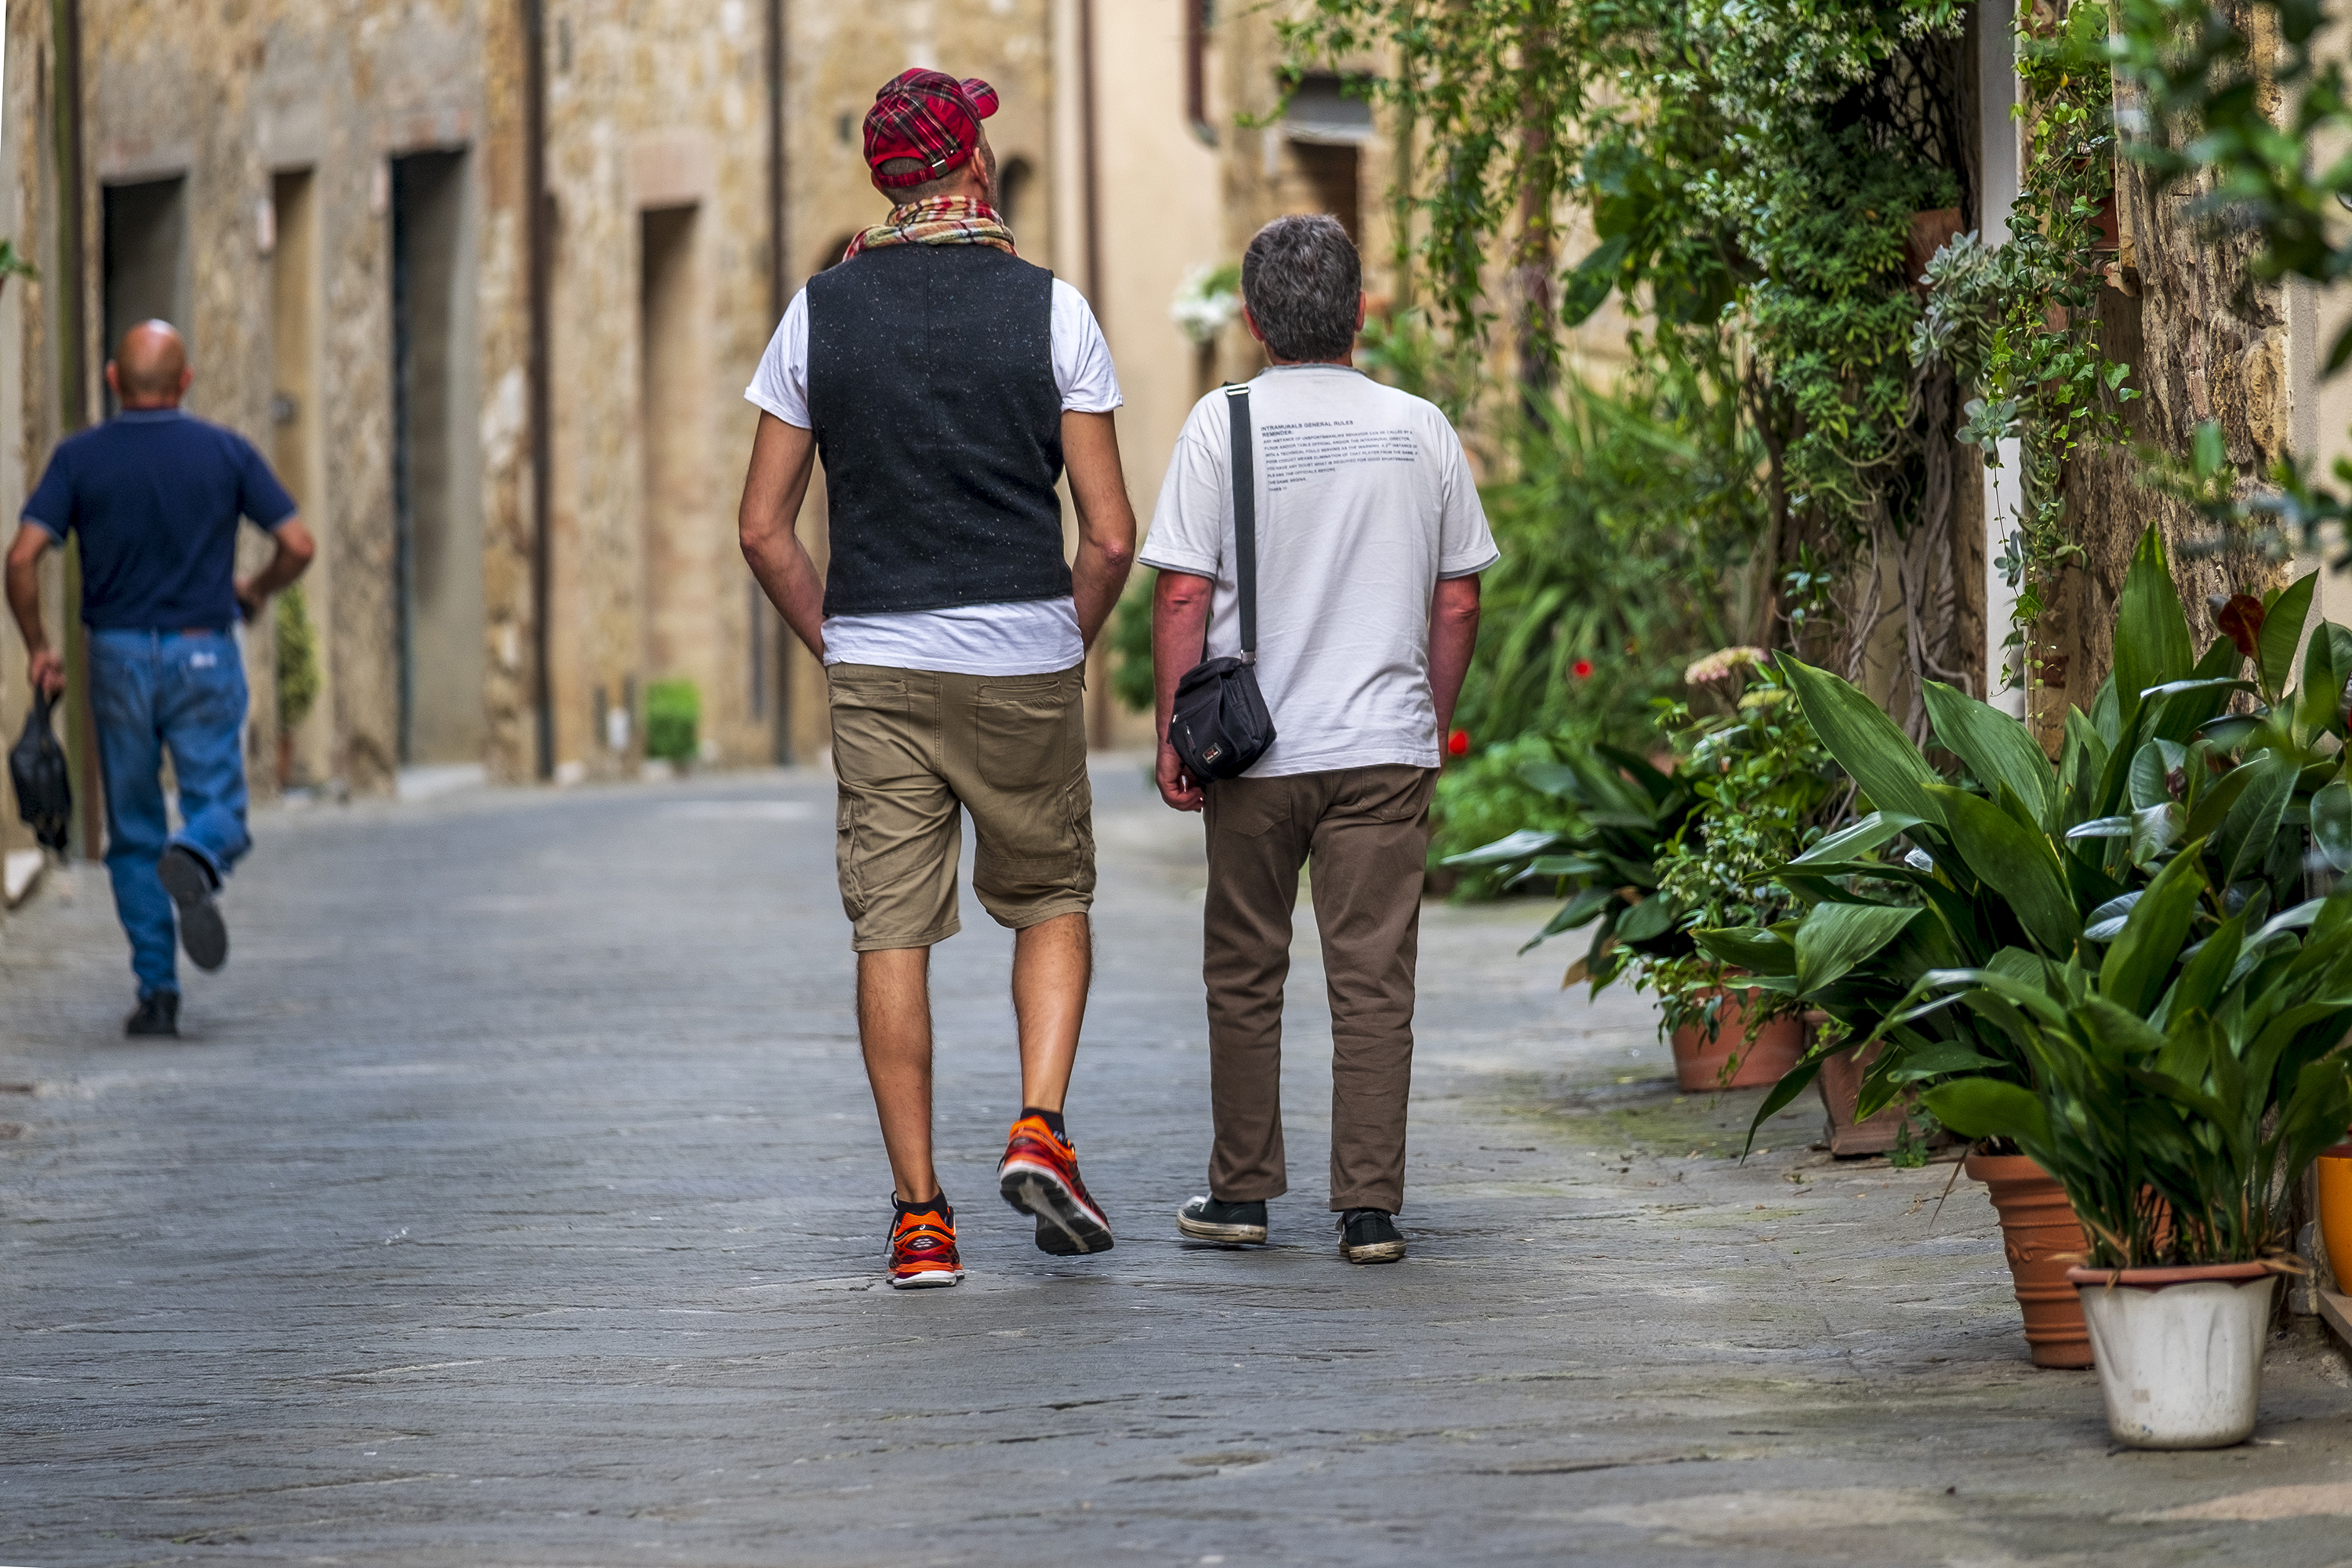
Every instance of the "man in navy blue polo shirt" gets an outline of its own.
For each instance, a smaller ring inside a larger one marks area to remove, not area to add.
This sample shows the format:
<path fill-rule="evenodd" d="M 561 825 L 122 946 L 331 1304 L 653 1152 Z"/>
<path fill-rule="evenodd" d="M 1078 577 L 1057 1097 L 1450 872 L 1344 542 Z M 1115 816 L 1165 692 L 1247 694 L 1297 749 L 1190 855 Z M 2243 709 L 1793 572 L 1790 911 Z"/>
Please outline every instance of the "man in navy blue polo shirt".
<path fill-rule="evenodd" d="M 214 899 L 228 871 L 249 847 L 242 740 L 248 695 L 233 629 L 237 618 L 256 619 L 268 596 L 300 575 L 316 548 L 291 500 L 252 445 L 237 434 L 184 415 L 178 406 L 194 377 L 180 333 L 165 321 L 146 321 L 128 331 L 104 373 L 121 411 L 111 420 L 62 441 L 22 513 L 22 526 L 5 558 L 5 593 L 28 651 L 32 683 L 53 697 L 65 687 L 63 661 L 44 634 L 36 573 L 40 555 L 71 533 L 79 533 L 90 693 L 107 802 L 107 862 L 120 917 L 130 938 L 140 1000 L 125 1026 L 131 1036 L 176 1036 L 179 997 L 173 931 L 198 968 L 215 970 L 226 960 L 227 932 Z M 277 552 L 262 572 L 240 584 L 233 574 L 240 517 L 272 533 Z M 171 754 L 183 826 L 171 834 L 159 770 L 166 748 Z"/>

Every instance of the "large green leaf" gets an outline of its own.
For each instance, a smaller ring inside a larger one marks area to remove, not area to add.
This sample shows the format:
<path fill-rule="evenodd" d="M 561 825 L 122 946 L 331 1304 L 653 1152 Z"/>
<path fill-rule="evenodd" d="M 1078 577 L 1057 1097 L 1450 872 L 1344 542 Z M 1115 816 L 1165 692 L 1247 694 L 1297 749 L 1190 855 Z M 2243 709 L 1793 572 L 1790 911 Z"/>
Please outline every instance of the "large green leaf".
<path fill-rule="evenodd" d="M 1927 681 L 1923 697 L 1939 742 L 1962 759 L 1975 777 L 1990 790 L 2005 784 L 2023 801 L 2037 823 L 2051 823 L 2058 795 L 2053 766 L 2020 721 L 1940 682 Z"/>
<path fill-rule="evenodd" d="M 2142 536 L 2133 556 L 2118 604 L 2114 648 L 2114 671 L 2122 720 L 2126 727 L 2141 704 L 2140 693 L 2149 688 L 2191 676 L 2196 662 L 2185 614 L 2157 530 L 2151 526 Z"/>
<path fill-rule="evenodd" d="M 2258 870 L 2268 857 L 2293 790 L 2296 770 L 2289 760 L 2269 752 L 2242 765 L 2241 770 L 2259 770 L 2256 777 L 2239 794 L 2223 818 L 2217 843 L 2226 869 L 2221 882 L 2224 888 Z"/>
<path fill-rule="evenodd" d="M 1440 863 L 1446 867 L 1475 867 L 1500 864 L 1528 858 L 1556 847 L 1570 847 L 1570 841 L 1549 830 L 1523 828 L 1488 845 L 1444 858 Z"/>
<path fill-rule="evenodd" d="M 1646 941 L 1664 933 L 1673 924 L 1679 911 L 1672 900 L 1664 897 L 1654 896 L 1636 904 L 1620 919 L 1616 932 L 1621 940 L 1629 943 Z"/>
<path fill-rule="evenodd" d="M 2062 957 L 2071 951 L 2080 932 L 2074 903 L 2049 839 L 2021 826 L 1993 804 L 1953 787 L 1938 784 L 1927 789 L 1934 806 L 1939 809 L 1957 848 L 1976 878 L 2002 895 L 2035 942 L 2049 953 Z"/>
<path fill-rule="evenodd" d="M 2007 1137 L 2031 1151 L 2049 1145 L 2050 1120 L 2033 1093 L 2020 1086 L 1983 1078 L 1967 1078 L 1922 1089 L 1921 1100 L 1945 1126 L 1969 1139 Z"/>
<path fill-rule="evenodd" d="M 1690 934 L 1701 951 L 1719 962 L 1758 975 L 1793 976 L 1796 969 L 1795 949 L 1774 931 L 1753 927 L 1696 929 Z"/>
<path fill-rule="evenodd" d="M 1932 824 L 1941 819 L 1933 790 L 1943 781 L 1906 735 L 1865 694 L 1844 681 L 1783 653 L 1779 667 L 1798 694 L 1805 717 L 1821 741 L 1879 810 L 1898 812 Z"/>
<path fill-rule="evenodd" d="M 2273 696 L 2283 691 L 2293 672 L 2294 656 L 2302 640 L 2319 574 L 2316 569 L 2292 583 L 2268 605 L 2258 640 L 2258 669 L 2264 692 Z"/>
<path fill-rule="evenodd" d="M 1921 909 L 1852 903 L 1826 903 L 1816 906 L 1797 929 L 1794 944 L 1797 961 L 1797 983 L 1800 994 L 1808 994 L 1839 979 L 1886 944 L 1925 910 Z"/>
<path fill-rule="evenodd" d="M 2172 799 L 2168 775 L 2182 767 L 2187 749 L 2179 742 L 2158 739 L 2144 742 L 2135 754 L 2129 772 L 2130 805 L 2137 811 Z"/>
<path fill-rule="evenodd" d="M 1881 811 L 1869 814 L 1847 826 L 1825 837 L 1788 864 L 1809 867 L 1830 863 L 1840 863 L 1881 846 L 1918 823 L 1918 819 L 1892 812 Z"/>
<path fill-rule="evenodd" d="M 2159 871 L 2130 910 L 2123 929 L 2105 954 L 2099 972 L 2099 991 L 2110 1003 L 2144 1017 L 2160 996 L 2196 914 L 2198 900 L 2207 885 L 2200 855 L 2183 852 Z"/>

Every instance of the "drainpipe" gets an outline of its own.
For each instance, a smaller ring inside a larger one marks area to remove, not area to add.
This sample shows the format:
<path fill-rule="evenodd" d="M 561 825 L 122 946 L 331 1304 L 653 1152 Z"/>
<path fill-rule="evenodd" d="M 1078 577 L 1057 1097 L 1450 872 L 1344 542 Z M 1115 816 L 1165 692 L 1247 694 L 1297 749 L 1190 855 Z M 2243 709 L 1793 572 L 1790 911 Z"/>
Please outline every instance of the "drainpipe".
<path fill-rule="evenodd" d="M 57 282 L 61 432 L 69 436 L 89 423 L 89 401 L 84 138 L 79 0 L 52 0 L 54 139 L 59 203 Z M 89 689 L 87 638 L 81 617 L 81 585 L 79 538 L 68 541 L 64 552 L 63 639 L 68 683 L 67 738 L 71 773 L 79 783 L 80 847 L 85 858 L 96 858 L 103 852 L 103 794 Z"/>
<path fill-rule="evenodd" d="M 789 302 L 789 232 L 786 203 L 787 174 L 784 102 L 788 11 L 786 0 L 767 0 L 764 63 L 767 100 L 767 195 L 770 235 L 769 321 L 779 322 Z M 764 595 L 754 601 L 755 612 L 770 616 L 777 649 L 771 664 L 775 683 L 775 704 L 772 760 L 781 766 L 793 762 L 792 668 L 792 637 L 779 617 L 762 609 Z"/>
<path fill-rule="evenodd" d="M 546 165 L 546 51 L 544 0 L 520 0 L 523 40 L 523 123 L 526 216 L 528 343 L 526 374 L 530 426 L 531 537 L 530 563 L 536 777 L 543 781 L 553 778 L 555 765 L 551 663 L 551 405 L 550 366 L 551 245 Z"/>
<path fill-rule="evenodd" d="M 1192 133 L 1202 144 L 1213 147 L 1218 144 L 1218 132 L 1209 118 L 1207 103 L 1206 60 L 1210 42 L 1209 8 L 1214 0 L 1181 0 L 1185 13 L 1186 91 L 1187 118 Z"/>
<path fill-rule="evenodd" d="M 1082 216 L 1088 293 L 1098 320 L 1108 314 L 1102 260 L 1094 0 L 1076 0 L 1077 5 L 1082 168 Z M 1110 667 L 1108 643 L 1099 636 L 1090 663 L 1094 699 L 1088 717 L 1089 742 L 1097 749 L 1109 746 L 1115 700 L 1109 688 Z"/>
<path fill-rule="evenodd" d="M 1088 290 L 1098 315 L 1105 310 L 1100 240 L 1097 79 L 1093 0 L 1077 0 L 1082 161 L 1082 195 L 1084 232 Z"/>

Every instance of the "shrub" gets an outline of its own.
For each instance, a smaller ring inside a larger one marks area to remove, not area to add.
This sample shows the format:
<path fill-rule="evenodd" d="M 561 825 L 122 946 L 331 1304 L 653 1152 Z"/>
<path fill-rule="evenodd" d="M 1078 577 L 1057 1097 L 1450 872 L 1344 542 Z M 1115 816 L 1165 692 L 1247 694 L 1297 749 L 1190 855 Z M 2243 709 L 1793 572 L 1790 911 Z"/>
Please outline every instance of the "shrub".
<path fill-rule="evenodd" d="M 680 763 L 691 762 L 698 753 L 699 697 L 694 685 L 684 679 L 652 682 L 646 690 L 646 750 L 647 757 Z"/>

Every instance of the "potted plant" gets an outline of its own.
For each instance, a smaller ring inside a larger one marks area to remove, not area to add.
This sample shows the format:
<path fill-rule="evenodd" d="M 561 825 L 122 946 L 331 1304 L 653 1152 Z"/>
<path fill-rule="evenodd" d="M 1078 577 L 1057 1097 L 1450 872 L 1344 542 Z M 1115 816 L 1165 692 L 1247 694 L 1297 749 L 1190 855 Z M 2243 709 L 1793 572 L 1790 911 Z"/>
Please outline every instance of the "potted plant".
<path fill-rule="evenodd" d="M 1694 690 L 1720 694 L 1717 711 L 1695 715 L 1687 702 L 1661 702 L 1658 721 L 1676 761 L 1673 773 L 1615 746 L 1520 769 L 1529 785 L 1575 806 L 1575 826 L 1561 831 L 1526 830 L 1442 862 L 1450 867 L 1492 868 L 1510 886 L 1551 880 L 1566 901 L 1522 952 L 1563 931 L 1594 927 L 1586 954 L 1569 968 L 1563 984 L 1588 981 L 1595 994 L 1621 974 L 1657 996 L 1683 1087 L 1692 1090 L 1773 1083 L 1804 1053 L 1803 1008 L 1699 948 L 1694 928 L 1771 921 L 1798 908 L 1769 874 L 1815 835 L 1842 783 L 1782 677 L 1759 649 L 1725 649 L 1692 665 L 1685 677 Z"/>
<path fill-rule="evenodd" d="M 2198 656 L 2159 542 L 2151 530 L 2137 552 L 2119 606 L 2115 669 L 2086 713 L 2069 714 L 2064 746 L 2054 766 L 2012 718 L 1933 682 L 1925 692 L 1937 742 L 1966 767 L 1967 783 L 1952 784 L 1862 691 L 1791 659 L 1786 674 L 1814 728 L 1873 809 L 1779 868 L 1778 879 L 1806 905 L 1804 916 L 1769 927 L 1696 931 L 1700 947 L 1802 1004 L 1821 1008 L 1882 1049 L 1864 1072 L 1857 1112 L 1870 1116 L 1907 1089 L 1971 1078 L 2030 1087 L 2032 1066 L 2009 1034 L 1967 1008 L 1949 1007 L 1895 1017 L 1923 975 L 1938 969 L 1988 969 L 2024 978 L 2112 941 L 2151 879 L 2191 846 L 2227 900 L 2262 920 L 2301 895 L 2304 821 L 2335 865 L 2352 866 L 2352 786 L 2340 778 L 2345 719 L 2335 700 L 2352 670 L 2352 631 L 2326 626 L 2312 637 L 2300 687 L 2289 685 L 2313 587 L 2309 577 L 2264 600 L 2231 600 L 2221 638 Z M 1972 1152 L 1969 1170 L 1993 1188 L 2037 1365 L 2089 1365 L 2089 1344 L 2058 1257 L 2081 1249 L 2055 1186 L 2019 1151 L 1996 1143 Z M 1816 1050 L 1765 1100 L 1758 1123 L 1783 1108 L 1822 1070 L 1827 1052 Z M 2259 700 L 2248 714 L 2223 712 L 2242 690 Z"/>
<path fill-rule="evenodd" d="M 2255 1424 L 2263 1348 L 2276 1274 L 2293 1270 L 2290 1199 L 2315 1156 L 2341 1138 L 2352 1112 L 2352 890 L 2266 921 L 2209 879 L 2201 842 L 2174 858 L 2145 889 L 2102 954 L 2042 961 L 2031 975 L 1989 969 L 1937 972 L 1921 978 L 1922 1007 L 1964 1006 L 2013 1039 L 2031 1068 L 2030 1085 L 1977 1076 L 1932 1086 L 1923 1099 L 1947 1124 L 1971 1137 L 2008 1139 L 2060 1182 L 2088 1239 L 2087 1257 L 2070 1271 L 2090 1327 L 2112 1436 L 2126 1446 L 2167 1448 L 2221 1447 L 2244 1440 Z"/>

